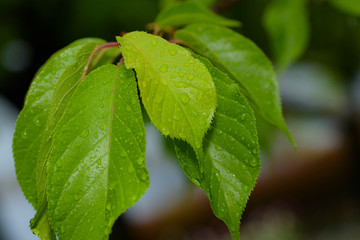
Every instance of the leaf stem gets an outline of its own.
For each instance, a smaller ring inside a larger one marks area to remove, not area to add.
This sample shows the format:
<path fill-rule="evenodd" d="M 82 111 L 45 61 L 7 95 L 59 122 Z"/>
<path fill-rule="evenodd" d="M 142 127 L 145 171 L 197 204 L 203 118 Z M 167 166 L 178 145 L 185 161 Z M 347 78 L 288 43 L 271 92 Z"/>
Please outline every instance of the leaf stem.
<path fill-rule="evenodd" d="M 82 81 L 83 81 L 86 75 L 90 64 L 93 58 L 98 51 L 102 49 L 113 47 L 115 47 L 119 45 L 117 42 L 110 42 L 108 43 L 107 43 L 97 46 L 91 54 L 86 65 L 85 65 L 83 73 L 81 80 Z"/>

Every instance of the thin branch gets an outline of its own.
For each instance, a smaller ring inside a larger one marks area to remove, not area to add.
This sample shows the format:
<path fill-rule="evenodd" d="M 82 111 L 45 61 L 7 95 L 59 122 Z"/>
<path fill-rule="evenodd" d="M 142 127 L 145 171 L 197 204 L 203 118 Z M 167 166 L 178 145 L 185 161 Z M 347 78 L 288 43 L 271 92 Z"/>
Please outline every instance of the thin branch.
<path fill-rule="evenodd" d="M 90 64 L 93 58 L 98 51 L 105 48 L 115 47 L 119 45 L 117 42 L 111 42 L 97 46 L 91 54 L 89 58 L 87 63 L 84 68 L 83 73 L 81 80 L 82 81 L 83 81 L 86 75 Z"/>

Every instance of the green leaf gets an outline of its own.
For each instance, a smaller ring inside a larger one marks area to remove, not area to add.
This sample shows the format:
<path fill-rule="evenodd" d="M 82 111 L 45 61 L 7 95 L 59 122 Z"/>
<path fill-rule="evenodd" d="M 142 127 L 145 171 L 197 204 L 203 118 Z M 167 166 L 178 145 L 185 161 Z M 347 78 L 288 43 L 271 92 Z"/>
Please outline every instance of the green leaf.
<path fill-rule="evenodd" d="M 136 81 L 132 70 L 126 70 L 124 66 L 105 65 L 91 72 L 77 87 L 62 117 L 56 127 L 52 142 L 52 149 L 49 157 L 48 182 L 49 219 L 59 239 L 107 239 L 114 221 L 128 208 L 134 204 L 148 188 L 149 180 L 145 164 L 145 133 L 137 91 Z"/>
<path fill-rule="evenodd" d="M 98 39 L 87 39 L 79 50 L 72 55 L 74 59 L 73 63 L 66 68 L 58 78 L 55 85 L 52 86 L 51 93 L 51 99 L 50 112 L 47 117 L 46 125 L 45 129 L 42 133 L 41 143 L 36 162 L 36 184 L 31 187 L 36 186 L 38 202 L 36 209 L 37 211 L 35 217 L 31 221 L 30 227 L 32 228 L 33 232 L 37 233 L 43 239 L 54 239 L 54 237 L 50 238 L 46 237 L 52 234 L 48 232 L 51 228 L 46 220 L 47 220 L 47 205 L 48 205 L 46 196 L 47 182 L 47 174 L 48 156 L 51 149 L 52 140 L 52 136 L 60 118 L 61 118 L 73 93 L 80 81 L 86 64 L 93 50 L 99 45 L 105 43 L 105 41 Z M 63 58 L 53 64 L 62 64 Z"/>
<path fill-rule="evenodd" d="M 279 90 L 277 79 L 276 75 L 270 62 L 264 54 L 253 42 L 241 35 L 227 28 L 210 24 L 193 24 L 175 32 L 175 38 L 183 41 L 195 51 L 206 57 L 222 70 L 229 73 L 245 91 L 265 119 L 282 130 L 294 144 L 294 142 L 283 118 Z"/>
<path fill-rule="evenodd" d="M 330 0 L 330 1 L 335 7 L 344 12 L 350 14 L 354 16 L 360 16 L 360 0 Z"/>
<path fill-rule="evenodd" d="M 49 58 L 43 66 L 39 69 L 32 82 L 26 97 L 24 107 L 20 113 L 16 124 L 13 142 L 13 151 L 17 178 L 26 198 L 36 209 L 37 203 L 36 174 L 36 168 L 37 158 L 41 144 L 43 132 L 44 132 L 53 98 L 53 90 L 56 84 L 64 72 L 75 63 L 78 54 L 85 45 L 102 42 L 102 40 L 88 38 L 76 41 L 57 52 Z"/>
<path fill-rule="evenodd" d="M 176 152 L 181 166 L 188 177 L 197 185 L 202 188 L 209 198 L 214 214 L 226 223 L 231 233 L 233 239 L 239 239 L 239 227 L 241 216 L 251 191 L 254 187 L 260 171 L 259 148 L 254 115 L 252 110 L 246 99 L 241 93 L 238 85 L 227 76 L 214 67 L 207 60 L 201 59 L 209 70 L 216 86 L 217 94 L 217 107 L 211 128 L 205 136 L 203 149 L 198 149 L 196 154 L 192 148 L 184 142 L 179 141 L 175 141 Z M 197 159 L 196 155 L 202 156 Z"/>
<path fill-rule="evenodd" d="M 265 28 L 269 36 L 273 51 L 280 69 L 285 69 L 302 54 L 307 46 L 309 38 L 309 25 L 307 17 L 306 6 L 307 0 L 294 0 L 290 1 L 286 0 L 274 0 L 266 9 L 263 20 Z"/>
<path fill-rule="evenodd" d="M 175 44 L 171 44 L 159 37 L 148 34 L 144 32 L 132 32 L 116 39 L 121 44 L 120 48 L 125 60 L 126 67 L 135 69 L 139 85 L 140 92 L 144 106 L 151 120 L 161 133 L 171 137 L 185 140 L 195 148 L 201 147 L 203 137 L 209 126 L 215 110 L 216 104 L 216 90 L 210 74 L 204 65 L 198 60 L 193 58 L 189 52 L 182 47 Z"/>
<path fill-rule="evenodd" d="M 154 22 L 157 23 L 160 30 L 161 30 L 167 27 L 179 27 L 193 23 L 202 22 L 210 23 L 232 27 L 236 27 L 240 26 L 240 22 L 223 17 L 212 12 L 210 10 L 198 3 L 194 2 L 186 1 L 188 2 L 183 2 L 175 3 L 171 5 L 159 13 Z"/>

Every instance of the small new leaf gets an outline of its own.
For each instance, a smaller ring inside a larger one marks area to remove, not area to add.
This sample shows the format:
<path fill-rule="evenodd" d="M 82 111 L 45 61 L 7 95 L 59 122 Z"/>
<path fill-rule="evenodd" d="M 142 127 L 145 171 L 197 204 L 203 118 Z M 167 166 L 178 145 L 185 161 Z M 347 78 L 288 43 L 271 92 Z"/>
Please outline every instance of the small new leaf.
<path fill-rule="evenodd" d="M 222 70 L 229 73 L 245 91 L 265 119 L 282 130 L 289 138 L 293 144 L 295 144 L 283 118 L 279 90 L 277 78 L 271 63 L 264 54 L 253 42 L 241 35 L 227 28 L 215 25 L 205 24 L 193 24 L 175 32 L 175 38 L 181 40 L 191 47 L 196 52 L 206 57 Z"/>
<path fill-rule="evenodd" d="M 165 9 L 156 16 L 155 22 L 161 30 L 167 27 L 179 27 L 187 25 L 193 23 L 209 23 L 226 26 L 233 27 L 237 27 L 241 25 L 240 22 L 223 17 L 214 13 L 202 5 L 196 2 L 187 1 L 185 2 L 180 2 L 173 4 L 169 7 Z"/>
<path fill-rule="evenodd" d="M 61 119 L 56 127 L 52 142 L 52 150 L 49 156 L 48 179 L 47 193 L 49 205 L 49 219 L 59 239 L 107 239 L 114 221 L 128 208 L 134 204 L 148 188 L 149 180 L 145 164 L 145 133 L 137 91 L 136 81 L 132 70 L 126 70 L 124 66 L 104 65 L 91 72 L 77 87 Z"/>
<path fill-rule="evenodd" d="M 171 137 L 185 140 L 195 148 L 201 147 L 203 137 L 208 129 L 216 107 L 216 90 L 210 74 L 204 65 L 198 60 L 193 58 L 189 52 L 182 47 L 175 44 L 171 44 L 159 37 L 148 34 L 144 32 L 132 32 L 116 39 L 120 44 L 120 48 L 125 60 L 126 67 L 135 69 L 143 104 L 151 120 L 161 133 Z"/>
<path fill-rule="evenodd" d="M 239 228 L 240 220 L 250 193 L 254 187 L 260 171 L 259 149 L 256 129 L 255 118 L 252 110 L 246 99 L 241 93 L 238 85 L 234 82 L 226 75 L 211 65 L 206 59 L 201 59 L 209 70 L 213 78 L 217 92 L 217 109 L 210 129 L 205 136 L 203 148 L 194 150 L 187 144 L 178 140 L 175 141 L 175 149 L 181 166 L 188 177 L 197 185 L 202 188 L 209 198 L 214 214 L 226 223 L 231 233 L 233 239 L 239 239 Z"/>

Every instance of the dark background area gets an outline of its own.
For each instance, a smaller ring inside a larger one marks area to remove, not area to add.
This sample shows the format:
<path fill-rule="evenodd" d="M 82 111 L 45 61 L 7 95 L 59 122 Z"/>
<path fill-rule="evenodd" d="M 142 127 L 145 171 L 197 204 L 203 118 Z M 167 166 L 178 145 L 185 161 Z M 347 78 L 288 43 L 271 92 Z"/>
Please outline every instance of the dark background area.
<path fill-rule="evenodd" d="M 286 120 L 299 148 L 294 150 L 283 135 L 259 119 L 259 131 L 262 148 L 262 173 L 244 214 L 241 227 L 241 239 L 360 239 L 360 69 L 360 17 L 352 16 L 340 11 L 324 0 L 309 0 L 308 7 L 310 23 L 310 43 L 304 55 L 287 71 L 279 75 L 280 86 Z M 88 37 L 98 37 L 110 41 L 115 41 L 115 36 L 124 31 L 145 30 L 146 24 L 152 22 L 159 10 L 159 2 L 155 0 L 71 0 L 1 0 L 0 5 L 0 94 L 20 110 L 27 90 L 36 71 L 54 52 L 79 38 Z M 165 214 L 154 216 L 152 220 L 139 224 L 127 221 L 126 216 L 119 219 L 114 226 L 111 239 L 229 239 L 226 226 L 213 216 L 208 201 L 200 191 L 185 181 L 188 189 L 180 202 Z M 252 40 L 272 59 L 272 53 L 267 36 L 262 24 L 262 15 L 269 0 L 241 0 L 220 13 L 226 16 L 242 21 L 242 27 L 237 30 Z M 0 116 L 7 113 L 0 111 Z"/>

